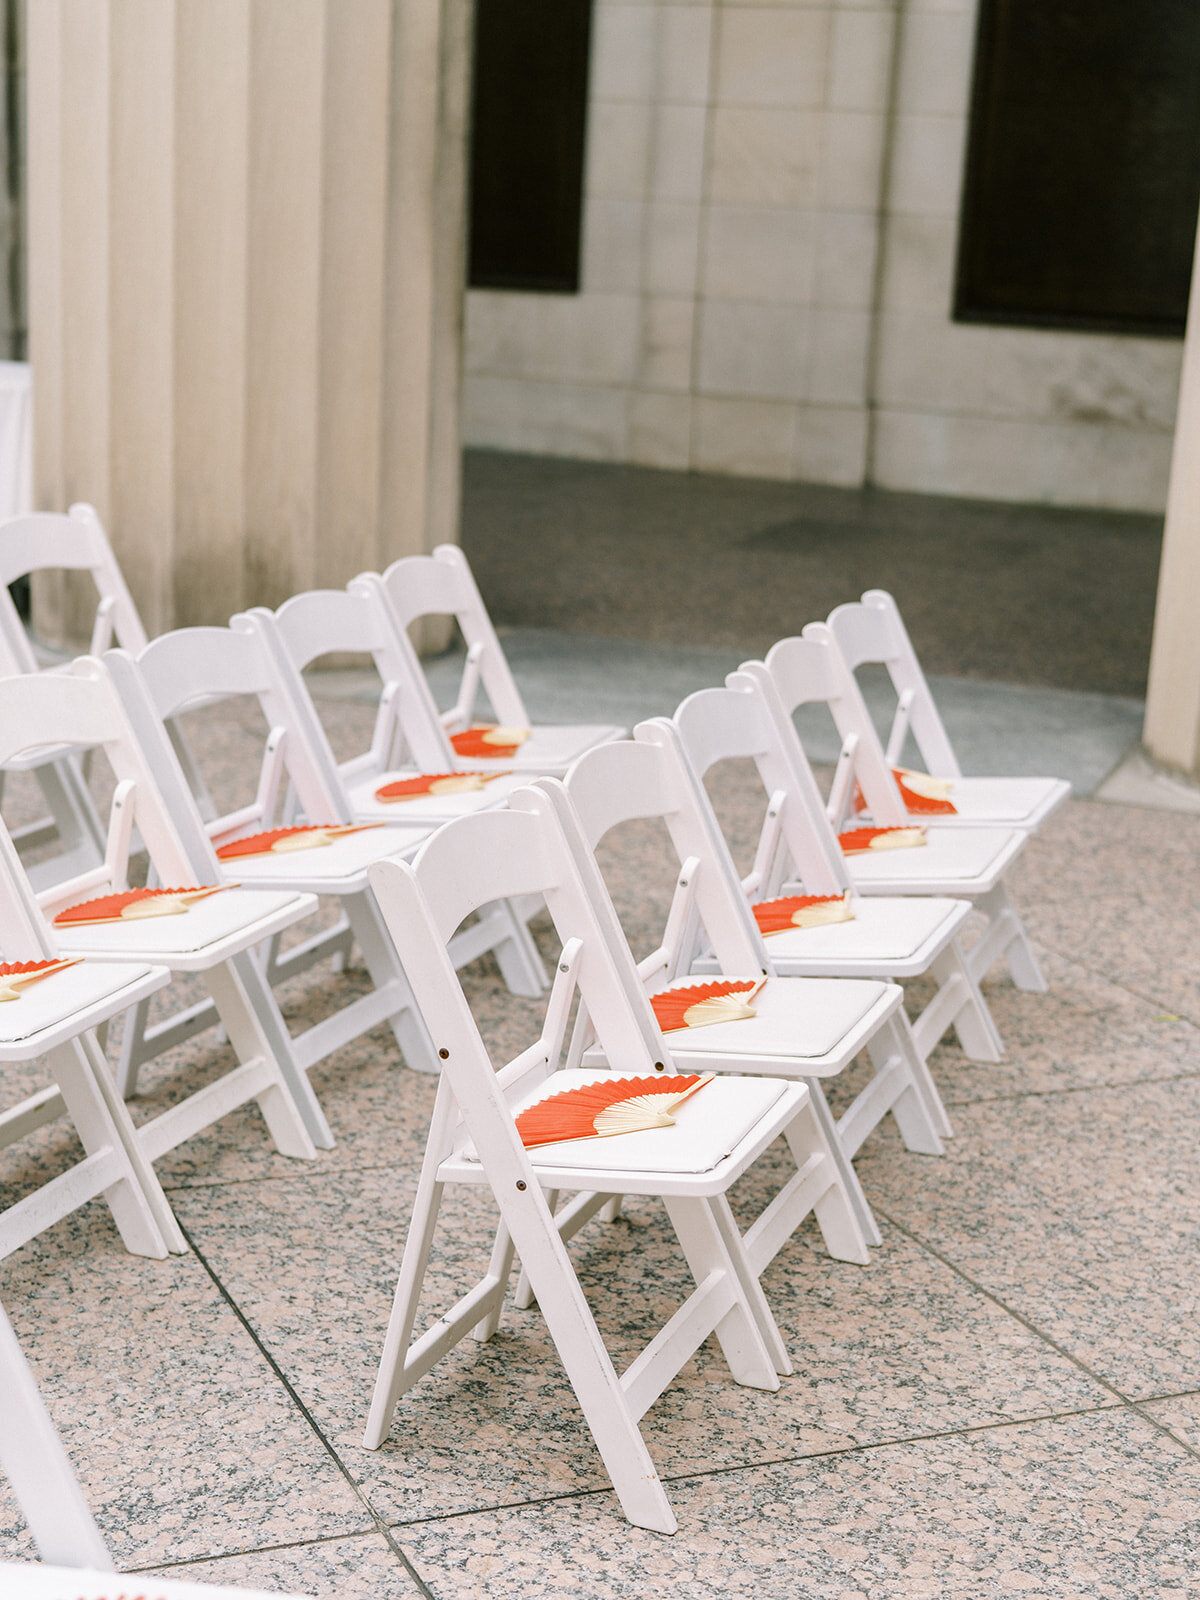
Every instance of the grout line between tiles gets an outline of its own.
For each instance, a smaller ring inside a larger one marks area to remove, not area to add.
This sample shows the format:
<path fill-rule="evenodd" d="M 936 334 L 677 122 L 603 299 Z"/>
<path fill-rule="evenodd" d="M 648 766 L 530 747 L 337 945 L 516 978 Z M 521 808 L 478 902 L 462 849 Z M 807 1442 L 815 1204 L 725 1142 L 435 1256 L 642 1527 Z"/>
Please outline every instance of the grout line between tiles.
<path fill-rule="evenodd" d="M 370 1527 L 306 1539 L 262 1546 L 248 1546 L 244 1548 L 194 1556 L 177 1561 L 160 1561 L 148 1566 L 125 1568 L 121 1577 L 139 1573 L 154 1573 L 165 1570 L 185 1569 L 203 1563 L 237 1559 L 251 1555 L 265 1555 L 312 1548 L 341 1541 L 365 1538 L 379 1531 L 373 1523 Z"/>
<path fill-rule="evenodd" d="M 1035 942 L 1042 948 L 1126 993 L 1145 1004 L 1165 1009 L 1167 1003 L 1159 998 L 1148 995 L 1133 987 L 1126 981 L 1089 964 L 1077 955 L 1071 955 L 1048 943 L 1039 937 L 1035 937 Z M 1200 1020 L 1183 1012 L 1177 1014 L 1180 1020 L 1188 1022 L 1191 1026 L 1200 1026 Z"/>
<path fill-rule="evenodd" d="M 405 1552 L 392 1537 L 386 1522 L 375 1509 L 301 1397 L 273 1357 L 186 1228 L 180 1224 L 184 1238 L 221 1296 L 242 1326 L 350 1488 L 352 1492 L 372 1520 L 374 1527 L 400 1562 L 425 1600 L 437 1600 Z"/>
<path fill-rule="evenodd" d="M 1017 1418 L 1007 1418 L 963 1427 L 805 1452 L 800 1454 L 736 1463 L 695 1472 L 659 1475 L 663 1484 L 681 1484 L 779 1466 L 799 1466 L 809 1461 L 860 1454 L 949 1438 L 965 1437 L 1006 1428 L 1017 1428 L 1129 1409 L 1126 1403 L 1115 1401 L 1094 1406 Z M 580 1490 L 510 1502 L 483 1505 L 390 1523 L 394 1530 L 481 1515 L 520 1510 L 614 1493 L 610 1486 L 598 1486 L 591 1490 Z"/>
<path fill-rule="evenodd" d="M 1141 1418 L 1194 1459 L 1200 1460 L 1200 1451 L 1177 1436 L 1171 1429 L 1140 1409 L 1147 1402 L 1129 1397 L 1022 1314 L 997 1295 L 979 1283 L 947 1256 L 876 1205 L 876 1213 L 922 1249 L 939 1261 L 961 1279 L 1011 1317 L 1117 1399 L 1123 1408 L 1135 1411 Z"/>

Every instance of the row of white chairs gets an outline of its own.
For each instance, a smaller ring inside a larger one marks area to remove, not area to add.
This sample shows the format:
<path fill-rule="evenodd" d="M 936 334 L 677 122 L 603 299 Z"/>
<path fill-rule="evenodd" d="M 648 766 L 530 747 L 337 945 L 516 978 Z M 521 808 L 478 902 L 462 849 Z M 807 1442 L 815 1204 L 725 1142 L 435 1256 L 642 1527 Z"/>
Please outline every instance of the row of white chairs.
<path fill-rule="evenodd" d="M 87 954 L 56 985 L 127 962 L 145 988 L 87 1016 L 70 1040 L 124 1156 L 121 1196 L 139 1195 L 145 1215 L 116 1220 L 129 1247 L 156 1253 L 182 1246 L 152 1162 L 234 1105 L 257 1098 L 280 1149 L 306 1157 L 332 1139 L 305 1070 L 361 1029 L 390 1018 L 409 1063 L 441 1070 L 438 1097 L 365 1442 L 382 1444 L 398 1397 L 468 1332 L 485 1339 L 496 1328 L 515 1256 L 522 1262 L 515 1303 L 539 1303 L 627 1516 L 641 1526 L 671 1532 L 675 1519 L 637 1428 L 637 1420 L 711 1332 L 737 1381 L 770 1390 L 792 1366 L 758 1280 L 810 1211 L 834 1257 L 863 1262 L 880 1237 L 852 1163 L 866 1136 L 891 1112 L 909 1149 L 936 1155 L 950 1130 L 926 1058 L 951 1026 L 969 1057 L 997 1060 L 1001 1046 L 978 981 L 1001 958 L 1024 989 L 1045 985 L 1003 880 L 1028 837 L 1068 793 L 1056 780 L 963 780 L 893 603 L 877 592 L 834 615 L 624 740 L 616 728 L 530 729 L 526 713 L 461 553 L 446 549 L 216 629 L 189 629 L 0 688 L 0 765 L 26 762 L 68 837 L 75 805 L 92 805 L 73 750 L 101 742 L 118 780 L 99 862 L 34 892 L 8 840 L 0 840 L 0 899 L 12 902 L 20 950 Z M 564 1241 L 627 1194 L 661 1196 L 697 1286 L 642 1354 L 618 1378 L 571 1267 Z M 527 1102 L 613 1074 L 718 1073 L 665 1130 L 528 1151 L 513 1120 Z M 227 817 L 205 817 L 176 719 L 190 705 L 233 694 L 257 695 L 269 730 L 256 800 Z M 233 1073 L 135 1131 L 90 1030 L 133 999 L 118 1081 L 132 1093 L 141 1061 L 220 1018 L 240 1059 Z M 607 832 L 633 818 L 661 818 L 679 860 L 675 895 L 659 949 L 635 963 L 592 852 Z M 493 948 L 512 988 L 535 993 L 544 977 L 526 920 L 545 903 L 561 946 L 540 1037 L 497 1072 L 474 1025 L 456 967 Z M 414 1342 L 413 1331 L 445 1184 L 489 1184 L 502 1218 L 486 1273 L 470 1293 Z M 338 764 L 301 673 L 332 651 L 369 652 L 384 684 L 370 749 Z M 376 986 L 350 1017 L 289 1040 L 270 990 L 273 980 L 324 953 L 342 956 L 356 940 Z M 135 827 L 161 885 L 225 887 L 177 918 L 50 930 L 46 915 L 125 884 Z M 751 759 L 763 787 L 763 826 L 753 869 L 740 879 L 703 784 L 716 762 Z M 665 1035 L 650 1000 L 701 973 L 761 983 L 753 1017 Z M 468 644 L 463 684 L 452 712 L 439 717 L 406 635 L 409 623 L 430 611 L 455 614 Z M 385 820 L 384 829 L 342 834 L 303 856 L 220 858 L 215 851 L 286 816 L 332 828 Z M 780 1135 L 796 1170 L 743 1235 L 734 1223 L 727 1191 Z M 796 706 L 823 701 L 842 732 L 842 756 L 828 803 L 822 799 L 794 728 Z M 793 893 L 844 899 L 848 920 L 763 937 L 753 905 Z M 484 770 L 494 783 L 404 802 L 400 824 L 376 791 L 407 774 Z M 148 993 L 168 980 L 165 969 L 204 971 L 212 1001 L 149 1028 Z M 877 739 L 853 672 L 873 660 L 887 664 L 897 688 L 897 719 L 886 747 Z M 281 956 L 278 935 L 330 891 L 342 898 L 347 922 Z M 878 827 L 923 826 L 921 847 L 845 855 L 838 838 L 863 820 Z M 0 1251 L 93 1194 L 117 1192 L 93 1174 L 0 1237 Z M 919 779 L 896 769 L 909 731 L 955 799 L 929 810 Z M 821 1085 L 865 1052 L 873 1069 L 866 1086 L 835 1121 Z M 480 685 L 510 740 L 501 754 L 481 756 L 472 725 Z M 897 977 L 932 975 L 937 993 L 910 1027 Z M 60 1086 L 8 1123 L 25 1131 L 74 1106 Z M 984 914 L 984 932 L 968 950 L 960 936 L 973 907 Z M 122 606 L 105 604 L 109 575 L 92 570 L 116 638 Z M 72 520 L 103 538 L 93 512 L 76 508 Z"/>

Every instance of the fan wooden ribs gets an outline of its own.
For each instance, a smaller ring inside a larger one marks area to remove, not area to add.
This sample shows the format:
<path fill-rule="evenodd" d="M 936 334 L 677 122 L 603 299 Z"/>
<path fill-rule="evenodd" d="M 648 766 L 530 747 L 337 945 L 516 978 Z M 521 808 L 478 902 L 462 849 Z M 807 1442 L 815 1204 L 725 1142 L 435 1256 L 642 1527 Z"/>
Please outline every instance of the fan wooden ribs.
<path fill-rule="evenodd" d="M 526 1149 L 571 1140 L 612 1136 L 674 1125 L 673 1110 L 713 1079 L 713 1073 L 663 1077 L 644 1077 L 607 1080 L 550 1096 L 523 1112 L 516 1118 L 516 1128 Z"/>
<path fill-rule="evenodd" d="M 393 781 L 383 785 L 375 791 L 374 798 L 381 802 L 401 802 L 421 797 L 480 791 L 484 785 L 498 775 L 473 772 L 424 774 Z"/>
<path fill-rule="evenodd" d="M 531 730 L 526 728 L 498 726 L 473 726 L 451 736 L 450 742 L 456 754 L 468 758 L 507 758 L 512 756 L 531 735 Z"/>
<path fill-rule="evenodd" d="M 894 826 L 890 827 L 865 827 L 852 829 L 838 834 L 838 842 L 844 854 L 849 855 L 865 853 L 870 850 L 882 850 L 917 847 L 926 844 L 925 829 L 920 826 Z"/>
<path fill-rule="evenodd" d="M 752 908 L 758 927 L 764 936 L 800 928 L 809 928 L 854 920 L 849 891 L 841 895 L 819 896 L 812 895 L 783 897 L 757 903 Z"/>
<path fill-rule="evenodd" d="M 20 998 L 23 991 L 30 986 L 54 974 L 77 964 L 82 957 L 45 959 L 36 961 L 0 963 L 0 1002 L 14 1001 Z"/>
<path fill-rule="evenodd" d="M 652 996 L 651 1005 L 661 1029 L 665 1032 L 751 1018 L 756 1015 L 754 1008 L 747 1003 L 762 985 L 762 980 L 716 980 L 709 982 L 668 989 Z"/>

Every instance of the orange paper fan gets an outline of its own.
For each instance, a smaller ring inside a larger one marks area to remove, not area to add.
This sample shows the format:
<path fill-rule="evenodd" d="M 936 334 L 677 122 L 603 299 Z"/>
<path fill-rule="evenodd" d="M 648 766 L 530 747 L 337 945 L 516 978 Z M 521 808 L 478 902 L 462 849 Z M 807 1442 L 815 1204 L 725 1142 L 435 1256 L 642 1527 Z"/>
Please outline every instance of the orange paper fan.
<path fill-rule="evenodd" d="M 244 837 L 221 846 L 216 852 L 219 859 L 230 860 L 277 853 L 291 853 L 323 847 L 334 843 L 338 838 L 381 825 L 376 822 L 348 825 L 303 825 L 279 828 Z"/>
<path fill-rule="evenodd" d="M 609 1136 L 670 1126 L 675 1122 L 671 1112 L 712 1079 L 713 1073 L 600 1080 L 593 1084 L 552 1095 L 521 1113 L 516 1119 L 516 1128 L 527 1149 L 567 1140 Z"/>
<path fill-rule="evenodd" d="M 897 767 L 891 771 L 908 811 L 919 814 L 957 815 L 957 808 L 948 798 L 953 786 L 949 780 L 940 779 L 927 774 Z"/>
<path fill-rule="evenodd" d="M 495 726 L 473 726 L 451 736 L 451 744 L 456 754 L 468 758 L 510 758 L 530 736 L 531 730 L 526 728 Z"/>
<path fill-rule="evenodd" d="M 755 904 L 752 909 L 760 931 L 764 936 L 797 928 L 807 928 L 854 920 L 849 891 L 841 895 L 783 897 Z"/>
<path fill-rule="evenodd" d="M 55 925 L 59 926 L 134 920 L 185 913 L 193 904 L 222 891 L 225 885 L 179 888 L 143 888 L 110 894 L 61 910 L 54 918 Z"/>
<path fill-rule="evenodd" d="M 870 850 L 882 850 L 914 847 L 926 844 L 924 827 L 891 826 L 882 828 L 870 827 L 851 829 L 838 835 L 839 844 L 846 855 L 865 853 Z"/>
<path fill-rule="evenodd" d="M 81 957 L 44 959 L 36 961 L 0 963 L 0 1002 L 18 1000 L 23 990 L 49 976 L 77 964 Z"/>
<path fill-rule="evenodd" d="M 751 1018 L 756 1014 L 753 1007 L 746 1002 L 760 989 L 762 980 L 715 980 L 710 982 L 672 988 L 653 995 L 650 1002 L 660 1027 L 665 1032 Z"/>
<path fill-rule="evenodd" d="M 496 775 L 475 772 L 424 774 L 384 784 L 375 791 L 374 798 L 382 802 L 400 802 L 428 795 L 436 796 L 481 790 Z"/>

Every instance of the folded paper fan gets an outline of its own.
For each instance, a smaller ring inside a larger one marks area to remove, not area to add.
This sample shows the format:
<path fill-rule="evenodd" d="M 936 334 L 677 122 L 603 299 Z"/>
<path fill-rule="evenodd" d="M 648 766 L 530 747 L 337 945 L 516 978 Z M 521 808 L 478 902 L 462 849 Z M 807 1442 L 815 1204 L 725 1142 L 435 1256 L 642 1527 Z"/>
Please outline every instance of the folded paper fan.
<path fill-rule="evenodd" d="M 425 796 L 436 796 L 482 790 L 485 784 L 497 775 L 474 772 L 423 774 L 385 784 L 375 791 L 374 798 L 382 802 L 400 802 Z"/>
<path fill-rule="evenodd" d="M 451 736 L 451 744 L 456 754 L 469 758 L 507 758 L 512 756 L 531 735 L 531 729 L 507 726 L 473 726 Z"/>
<path fill-rule="evenodd" d="M 377 823 L 362 823 L 349 825 L 303 825 L 279 828 L 244 837 L 221 846 L 216 851 L 218 858 L 224 861 L 277 853 L 293 853 L 327 846 L 344 836 L 382 825 Z"/>
<path fill-rule="evenodd" d="M 760 988 L 763 980 L 715 980 L 710 982 L 672 988 L 653 995 L 650 1002 L 660 1027 L 664 1032 L 710 1025 L 755 1017 L 756 1011 L 747 1002 Z"/>
<path fill-rule="evenodd" d="M 797 928 L 809 928 L 854 920 L 849 891 L 842 895 L 783 897 L 755 904 L 752 909 L 760 931 L 764 936 Z"/>
<path fill-rule="evenodd" d="M 36 961 L 0 963 L 0 1002 L 18 1000 L 23 990 L 49 976 L 77 964 L 81 957 L 44 959 Z"/>
<path fill-rule="evenodd" d="M 671 1112 L 710 1081 L 714 1075 L 710 1074 L 610 1079 L 552 1095 L 521 1113 L 516 1119 L 516 1128 L 527 1149 L 567 1140 L 609 1136 L 670 1126 L 675 1122 Z"/>
<path fill-rule="evenodd" d="M 881 828 L 867 827 L 852 829 L 838 835 L 839 844 L 844 854 L 849 855 L 865 853 L 869 850 L 886 850 L 922 846 L 926 843 L 925 830 L 920 826 L 895 826 Z"/>
<path fill-rule="evenodd" d="M 924 773 L 896 767 L 892 772 L 908 811 L 920 814 L 955 815 L 958 811 L 949 798 L 953 785 L 950 780 L 941 779 Z"/>
<path fill-rule="evenodd" d="M 212 885 L 181 888 L 143 888 L 110 894 L 62 910 L 54 918 L 55 925 L 64 926 L 143 919 L 162 916 L 184 914 L 194 904 L 222 891 L 227 885 Z"/>

